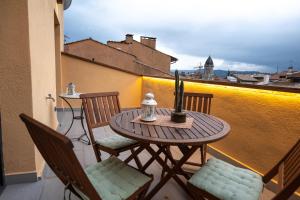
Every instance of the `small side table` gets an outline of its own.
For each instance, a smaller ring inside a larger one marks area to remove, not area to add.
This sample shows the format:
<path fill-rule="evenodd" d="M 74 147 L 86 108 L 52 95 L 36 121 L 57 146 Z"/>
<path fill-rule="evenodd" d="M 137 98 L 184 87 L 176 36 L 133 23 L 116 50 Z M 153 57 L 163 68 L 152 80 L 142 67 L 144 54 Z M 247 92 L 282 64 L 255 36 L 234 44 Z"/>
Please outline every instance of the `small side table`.
<path fill-rule="evenodd" d="M 60 99 L 61 98 L 67 103 L 71 110 L 72 114 L 72 119 L 71 124 L 67 131 L 63 134 L 66 136 L 72 127 L 75 120 L 80 120 L 81 122 L 82 128 L 84 132 L 84 133 L 77 138 L 70 138 L 82 142 L 88 145 L 92 144 L 90 142 L 90 141 L 89 137 L 88 137 L 86 129 L 85 130 L 83 119 L 84 119 L 83 112 L 83 107 L 81 103 L 80 114 L 79 116 L 75 116 L 74 110 L 72 106 L 68 100 L 73 99 L 77 100 L 81 100 L 80 95 L 82 93 L 77 93 L 73 95 L 63 94 L 59 95 Z M 87 139 L 87 140 L 83 138 L 86 137 Z"/>

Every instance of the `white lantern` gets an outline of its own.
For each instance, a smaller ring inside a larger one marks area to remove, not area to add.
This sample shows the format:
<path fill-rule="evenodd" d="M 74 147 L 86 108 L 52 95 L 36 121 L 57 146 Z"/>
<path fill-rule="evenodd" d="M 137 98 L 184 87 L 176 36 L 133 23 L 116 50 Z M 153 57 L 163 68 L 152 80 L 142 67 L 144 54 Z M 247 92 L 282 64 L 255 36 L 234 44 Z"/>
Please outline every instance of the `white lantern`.
<path fill-rule="evenodd" d="M 154 99 L 154 95 L 151 93 L 147 93 L 146 95 L 145 93 L 145 98 L 142 102 L 141 104 L 142 110 L 142 114 L 141 119 L 142 121 L 146 121 L 150 122 L 151 121 L 155 121 L 156 119 L 155 109 L 157 105 L 157 103 Z"/>

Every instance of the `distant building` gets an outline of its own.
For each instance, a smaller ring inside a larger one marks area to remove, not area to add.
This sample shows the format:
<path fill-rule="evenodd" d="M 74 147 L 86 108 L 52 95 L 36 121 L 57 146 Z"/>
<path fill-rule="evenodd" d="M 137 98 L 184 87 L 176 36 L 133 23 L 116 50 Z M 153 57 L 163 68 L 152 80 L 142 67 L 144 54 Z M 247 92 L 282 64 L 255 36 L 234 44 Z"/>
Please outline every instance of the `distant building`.
<path fill-rule="evenodd" d="M 289 66 L 291 67 L 288 67 L 287 75 L 290 75 L 294 73 L 295 72 L 296 72 L 293 68 L 293 66 Z"/>
<path fill-rule="evenodd" d="M 214 68 L 214 64 L 212 59 L 211 56 L 209 56 L 205 63 L 204 68 L 204 72 L 202 78 L 204 80 L 213 80 L 214 78 L 214 74 L 213 70 Z"/>
<path fill-rule="evenodd" d="M 280 74 L 278 73 L 274 74 L 273 73 L 270 77 L 270 82 L 275 82 L 279 80 L 280 78 Z"/>
<path fill-rule="evenodd" d="M 178 60 L 177 58 L 156 50 L 156 39 L 148 37 L 141 37 L 141 42 L 133 40 L 133 35 L 127 34 L 124 41 L 117 42 L 113 41 L 109 41 L 105 44 L 90 38 L 69 43 L 65 44 L 64 52 L 70 54 L 96 62 L 101 63 L 108 65 L 127 71 L 143 75 L 149 75 L 166 77 L 170 76 L 170 65 Z"/>
<path fill-rule="evenodd" d="M 230 82 L 237 83 L 237 78 L 233 76 L 230 75 L 225 78 Z"/>
<path fill-rule="evenodd" d="M 137 41 L 133 39 L 133 35 L 131 34 L 126 34 L 125 40 L 121 41 L 108 41 L 107 44 L 108 46 L 119 49 L 132 55 L 136 56 L 137 59 L 144 64 L 161 70 L 168 73 L 170 72 L 170 64 L 171 64 L 175 63 L 178 59 L 170 55 L 164 53 L 156 49 L 156 38 L 152 37 L 141 36 L 140 38 L 140 42 Z"/>
<path fill-rule="evenodd" d="M 294 72 L 290 74 L 286 77 L 291 81 L 289 82 L 295 83 L 299 83 L 300 81 L 300 72 Z"/>
<path fill-rule="evenodd" d="M 233 77 L 235 77 L 237 79 L 237 83 L 248 84 L 254 84 L 258 83 L 258 80 L 253 77 L 252 75 L 248 74 L 234 74 Z"/>
<path fill-rule="evenodd" d="M 300 87 L 300 72 L 296 70 L 291 66 L 286 70 L 278 73 L 276 73 L 271 75 L 270 79 L 270 83 L 268 85 L 276 86 L 291 87 Z"/>
<path fill-rule="evenodd" d="M 291 74 L 298 72 L 292 68 L 294 67 L 292 66 L 291 66 L 287 68 L 289 69 L 278 73 L 276 73 L 271 75 L 270 80 L 272 82 L 284 82 L 289 81 L 287 80 L 289 75 L 293 75 Z"/>
<path fill-rule="evenodd" d="M 269 84 L 270 80 L 270 75 L 268 74 L 254 74 L 253 77 L 254 78 L 258 80 L 257 86 L 258 85 L 265 85 Z"/>

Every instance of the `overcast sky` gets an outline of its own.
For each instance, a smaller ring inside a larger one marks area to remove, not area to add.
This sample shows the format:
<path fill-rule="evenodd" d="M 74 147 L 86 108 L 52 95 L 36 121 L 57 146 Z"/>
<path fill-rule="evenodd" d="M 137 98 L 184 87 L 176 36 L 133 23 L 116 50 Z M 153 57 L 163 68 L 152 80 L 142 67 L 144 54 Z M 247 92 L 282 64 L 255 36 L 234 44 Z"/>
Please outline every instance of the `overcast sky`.
<path fill-rule="evenodd" d="M 70 8 L 65 11 L 65 34 L 69 37 L 68 41 L 73 41 L 90 37 L 104 43 L 108 40 L 123 40 L 126 33 L 134 34 L 134 38 L 139 41 L 139 35 L 157 37 L 157 49 L 176 57 L 180 60 L 171 68 L 186 69 L 192 69 L 200 63 L 204 64 L 207 57 L 211 55 L 215 64 L 215 69 L 245 70 L 276 71 L 277 65 L 281 71 L 292 65 L 300 70 L 300 0 L 174 0 L 73 0 Z"/>

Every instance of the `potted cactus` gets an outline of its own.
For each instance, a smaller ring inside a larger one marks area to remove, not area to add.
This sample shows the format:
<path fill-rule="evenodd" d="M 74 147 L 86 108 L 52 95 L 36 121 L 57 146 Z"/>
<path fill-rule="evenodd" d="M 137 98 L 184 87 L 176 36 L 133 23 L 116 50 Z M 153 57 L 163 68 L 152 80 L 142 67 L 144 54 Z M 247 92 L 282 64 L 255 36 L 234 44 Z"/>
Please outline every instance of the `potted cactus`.
<path fill-rule="evenodd" d="M 171 112 L 171 121 L 178 123 L 182 123 L 186 122 L 186 114 L 187 113 L 183 112 L 182 106 L 183 108 L 183 104 L 184 86 L 184 82 L 179 80 L 179 74 L 177 69 L 175 72 L 175 96 L 174 107 L 174 111 Z M 179 83 L 180 81 L 180 85 Z"/>

